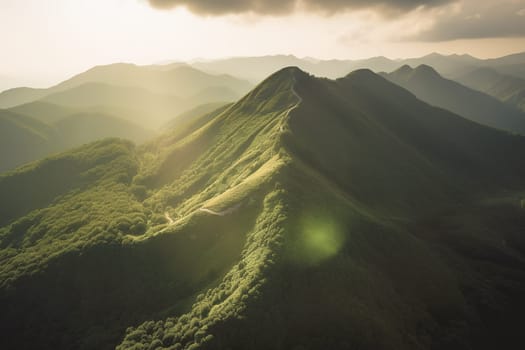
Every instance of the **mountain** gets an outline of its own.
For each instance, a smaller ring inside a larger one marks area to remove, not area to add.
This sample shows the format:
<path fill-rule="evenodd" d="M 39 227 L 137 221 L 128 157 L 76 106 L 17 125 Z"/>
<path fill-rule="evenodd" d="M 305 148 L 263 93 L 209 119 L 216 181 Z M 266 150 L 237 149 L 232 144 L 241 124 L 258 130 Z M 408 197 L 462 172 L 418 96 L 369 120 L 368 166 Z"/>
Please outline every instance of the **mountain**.
<path fill-rule="evenodd" d="M 19 115 L 6 110 L 0 110 L 0 172 L 14 168 L 24 163 L 40 158 L 49 152 L 49 139 L 54 138 L 57 132 L 50 126 L 46 124 L 27 116 Z"/>
<path fill-rule="evenodd" d="M 525 134 L 525 113 L 513 108 L 490 96 L 483 93 L 466 87 L 454 81 L 443 78 L 431 66 L 421 65 L 414 69 L 408 66 L 404 66 L 397 70 L 389 74 L 384 74 L 384 77 L 410 91 L 422 100 L 433 105 L 449 110 L 473 121 L 493 127 L 513 132 Z"/>
<path fill-rule="evenodd" d="M 59 120 L 77 112 L 74 108 L 63 106 L 58 105 L 41 101 L 36 101 L 24 104 L 23 104 L 10 108 L 9 111 L 17 114 L 26 116 L 34 118 L 44 123 L 53 123 Z"/>
<path fill-rule="evenodd" d="M 206 89 L 211 88 L 228 88 L 233 91 L 239 96 L 245 93 L 251 88 L 251 84 L 226 74 L 208 74 L 186 65 L 178 66 L 168 70 L 159 70 L 149 66 L 138 66 L 131 64 L 120 64 L 115 64 L 95 67 L 57 85 L 54 89 L 59 91 L 73 88 L 86 83 L 96 82 L 119 86 L 124 86 L 148 89 L 153 92 L 161 94 L 177 95 L 183 97 L 190 97 L 197 94 Z"/>
<path fill-rule="evenodd" d="M 413 66 L 416 67 L 422 65 L 431 66 L 443 75 L 448 76 L 456 76 L 466 71 L 471 69 L 471 67 L 475 67 L 482 64 L 480 60 L 469 55 L 444 55 L 433 53 L 422 57 L 403 60 L 403 65 Z"/>
<path fill-rule="evenodd" d="M 494 97 L 510 105 L 523 111 L 525 111 L 525 80 L 500 73 L 494 69 L 488 68 L 480 68 L 454 79 L 464 85 L 476 90 L 481 91 Z"/>
<path fill-rule="evenodd" d="M 124 87 L 109 85 L 102 83 L 87 83 L 71 89 L 51 94 L 46 97 L 41 101 L 71 108 L 84 109 L 94 108 L 99 107 L 102 111 L 116 109 L 131 111 L 122 115 L 122 117 L 132 122 L 145 126 L 158 125 L 175 114 L 183 111 L 191 106 L 181 99 L 174 96 L 157 94 L 145 89 L 132 87 Z"/>
<path fill-rule="evenodd" d="M 51 154 L 69 149 L 87 143 L 109 137 L 118 137 L 128 139 L 134 142 L 141 143 L 153 137 L 155 133 L 129 122 L 110 115 L 98 113 L 74 113 L 50 123 L 45 123 L 33 117 L 14 113 L 7 110 L 0 110 L 0 145 L 1 149 L 0 172 L 10 170 L 29 162 L 45 157 Z M 52 105 L 37 103 L 37 109 L 46 111 L 64 111 Z M 33 106 L 24 106 L 23 110 L 33 111 Z M 43 119 L 54 120 L 47 117 Z"/>
<path fill-rule="evenodd" d="M 204 103 L 238 99 L 251 88 L 251 83 L 224 74 L 218 75 L 208 74 L 187 66 L 178 66 L 168 70 L 162 70 L 149 66 L 137 66 L 130 64 L 115 64 L 105 66 L 98 66 L 47 89 L 17 88 L 8 90 L 0 93 L 0 108 L 10 108 L 36 101 L 50 102 L 56 104 L 67 106 L 88 106 L 106 105 L 124 107 L 129 110 L 135 108 L 139 118 L 144 116 L 144 111 L 152 112 L 148 119 L 139 122 L 135 117 L 130 120 L 142 124 L 161 123 L 154 118 L 162 118 L 162 123 L 183 111 Z M 161 103 L 156 107 L 151 104 Z M 128 104 L 134 108 L 128 108 Z"/>
<path fill-rule="evenodd" d="M 293 65 L 320 77 L 337 78 L 344 75 L 349 71 L 366 68 L 378 72 L 390 72 L 399 68 L 404 65 L 417 66 L 424 64 L 434 67 L 441 74 L 450 78 L 458 77 L 476 68 L 483 67 L 492 67 L 497 70 L 515 76 L 525 77 L 525 61 L 523 57 L 524 53 L 506 56 L 499 58 L 483 60 L 467 55 L 444 55 L 433 53 L 422 57 L 402 59 L 391 59 L 384 57 L 375 57 L 357 60 L 323 60 L 308 58 L 298 58 L 292 55 L 283 55 L 252 57 L 237 57 L 224 59 L 192 62 L 192 66 L 198 69 L 212 73 L 225 73 L 241 77 L 254 82 L 258 82 L 276 70 Z M 181 64 L 176 62 L 175 67 Z"/>
<path fill-rule="evenodd" d="M 163 135 L 139 147 L 117 139 L 90 144 L 0 176 L 0 324 L 5 334 L 0 339 L 1 348 L 85 349 L 418 349 L 509 348 L 524 341 L 520 323 L 525 307 L 522 296 L 525 289 L 525 218 L 523 210 L 525 138 L 489 128 L 418 100 L 414 95 L 368 70 L 358 70 L 338 80 L 317 79 L 296 68 L 285 68 L 269 77 L 243 98 L 199 126 Z"/>
<path fill-rule="evenodd" d="M 137 143 L 142 143 L 153 137 L 155 133 L 130 122 L 110 115 L 93 113 L 80 113 L 71 115 L 56 122 L 53 125 L 61 136 L 57 142 L 61 144 L 60 148 L 64 150 L 70 148 L 94 141 L 112 137 L 127 139 Z"/>

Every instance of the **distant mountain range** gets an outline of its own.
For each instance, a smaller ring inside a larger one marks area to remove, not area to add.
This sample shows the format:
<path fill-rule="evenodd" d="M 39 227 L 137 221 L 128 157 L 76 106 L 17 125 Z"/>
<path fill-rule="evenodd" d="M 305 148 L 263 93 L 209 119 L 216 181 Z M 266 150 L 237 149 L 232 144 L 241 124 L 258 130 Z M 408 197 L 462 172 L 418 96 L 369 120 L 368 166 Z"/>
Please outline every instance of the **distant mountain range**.
<path fill-rule="evenodd" d="M 128 121 L 105 114 L 97 113 L 73 113 L 56 120 L 45 122 L 40 121 L 28 115 L 17 114 L 7 110 L 0 110 L 0 172 L 12 169 L 29 162 L 43 158 L 53 153 L 60 152 L 87 143 L 109 137 L 118 137 L 128 139 L 138 143 L 141 143 L 155 135 L 154 131 L 147 130 Z"/>
<path fill-rule="evenodd" d="M 120 137 L 140 143 L 155 134 L 151 131 L 174 121 L 177 115 L 211 104 L 223 104 L 234 101 L 250 90 L 252 85 L 245 81 L 226 75 L 211 75 L 183 65 L 160 69 L 155 66 L 141 67 L 129 64 L 115 64 L 104 66 L 99 66 L 77 75 L 55 86 L 46 89 L 16 88 L 0 93 L 0 116 L 5 127 L 0 131 L 3 149 L 0 161 L 1 172 L 59 151 L 107 137 Z"/>
<path fill-rule="evenodd" d="M 275 72 L 234 104 L 188 113 L 180 124 L 138 147 L 127 141 L 111 139 L 95 142 L 30 164 L 0 176 L 0 326 L 3 331 L 0 348 L 79 349 L 459 349 L 511 348 L 525 341 L 521 322 L 525 309 L 525 217 L 524 213 L 525 137 L 491 128 L 418 99 L 419 91 L 447 88 L 458 94 L 472 94 L 484 102 L 491 98 L 445 79 L 426 66 L 413 69 L 406 67 L 386 77 L 421 86 L 414 94 L 367 69 L 356 70 L 336 80 L 317 78 L 293 66 Z M 40 133 L 40 124 L 31 120 L 26 131 Z M 26 118 L 9 114 L 6 118 L 13 124 Z"/>
<path fill-rule="evenodd" d="M 525 113 L 493 97 L 479 91 L 471 89 L 454 81 L 443 78 L 431 67 L 426 65 L 421 65 L 414 69 L 406 65 L 389 74 L 383 73 L 384 77 L 410 91 L 420 99 L 428 103 L 451 111 L 473 121 L 496 128 L 518 133 L 525 134 Z"/>
<path fill-rule="evenodd" d="M 414 66 L 425 64 L 433 67 L 441 74 L 449 78 L 454 78 L 480 67 L 489 67 L 499 72 L 525 79 L 525 53 L 514 54 L 495 59 L 480 59 L 467 55 L 442 55 L 435 53 L 418 58 L 392 60 L 385 57 L 376 57 L 359 60 L 321 60 L 306 58 L 302 59 L 291 55 L 262 56 L 258 57 L 241 57 L 226 59 L 195 62 L 191 65 L 203 71 L 229 74 L 255 82 L 259 81 L 273 72 L 287 66 L 297 66 L 306 71 L 318 76 L 335 79 L 345 75 L 354 70 L 365 68 L 378 72 L 390 72 L 405 65 Z"/>

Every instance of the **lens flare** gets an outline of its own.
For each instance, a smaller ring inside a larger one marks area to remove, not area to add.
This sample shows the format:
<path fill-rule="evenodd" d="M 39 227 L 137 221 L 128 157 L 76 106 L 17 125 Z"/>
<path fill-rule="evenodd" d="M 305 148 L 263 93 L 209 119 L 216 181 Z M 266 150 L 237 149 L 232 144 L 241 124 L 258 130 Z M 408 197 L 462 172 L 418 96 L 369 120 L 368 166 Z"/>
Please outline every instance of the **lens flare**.
<path fill-rule="evenodd" d="M 343 245 L 345 240 L 345 235 L 339 224 L 332 217 L 325 215 L 308 215 L 303 218 L 300 223 L 300 230 L 296 246 L 295 245 L 296 256 L 301 263 L 312 264 L 318 264 L 334 256 L 339 252 Z"/>

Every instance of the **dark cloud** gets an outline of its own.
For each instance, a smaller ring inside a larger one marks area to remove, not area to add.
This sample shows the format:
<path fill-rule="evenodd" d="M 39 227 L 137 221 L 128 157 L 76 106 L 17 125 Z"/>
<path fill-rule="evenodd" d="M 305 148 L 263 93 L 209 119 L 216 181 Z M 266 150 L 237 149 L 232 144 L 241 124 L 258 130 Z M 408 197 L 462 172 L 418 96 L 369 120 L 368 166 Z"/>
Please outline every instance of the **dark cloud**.
<path fill-rule="evenodd" d="M 264 15 L 283 15 L 288 14 L 299 8 L 326 14 L 332 14 L 342 11 L 354 9 L 373 8 L 385 13 L 396 13 L 409 11 L 419 7 L 424 7 L 431 8 L 455 1 L 457 0 L 148 0 L 153 7 L 161 9 L 167 9 L 177 7 L 185 7 L 196 14 L 207 15 L 216 15 L 235 14 L 252 13 Z"/>
<path fill-rule="evenodd" d="M 435 19 L 435 24 L 432 28 L 417 35 L 417 39 L 425 41 L 445 41 L 457 39 L 488 38 L 515 37 L 521 37 L 525 36 L 525 0 L 508 0 L 492 1 L 464 0 L 461 7 L 454 11 L 440 13 Z"/>

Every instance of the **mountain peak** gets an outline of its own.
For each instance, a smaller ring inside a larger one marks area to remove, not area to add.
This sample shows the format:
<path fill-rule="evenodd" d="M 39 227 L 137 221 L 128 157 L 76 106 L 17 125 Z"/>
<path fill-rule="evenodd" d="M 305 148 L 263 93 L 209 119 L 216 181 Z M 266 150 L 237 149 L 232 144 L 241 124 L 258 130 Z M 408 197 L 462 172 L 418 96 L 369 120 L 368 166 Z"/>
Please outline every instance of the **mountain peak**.
<path fill-rule="evenodd" d="M 288 66 L 279 70 L 272 75 L 284 75 L 289 74 L 293 76 L 299 75 L 308 76 L 309 74 L 302 70 L 297 66 Z"/>
<path fill-rule="evenodd" d="M 414 71 L 417 74 L 424 74 L 428 76 L 436 76 L 440 77 L 439 73 L 432 67 L 428 65 L 424 64 L 422 64 L 415 68 Z"/>
<path fill-rule="evenodd" d="M 379 76 L 371 70 L 366 68 L 362 69 L 359 69 L 355 70 L 348 74 L 345 78 L 358 79 L 374 79 Z"/>
<path fill-rule="evenodd" d="M 414 70 L 412 67 L 406 64 L 400 67 L 396 70 L 391 73 L 392 74 L 403 75 L 407 75 L 413 72 Z"/>

